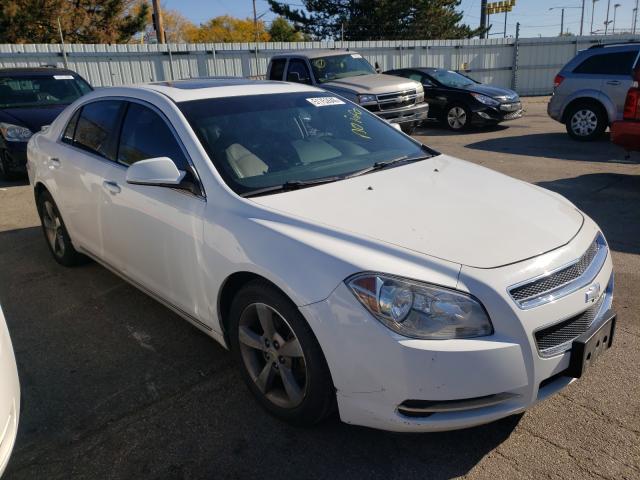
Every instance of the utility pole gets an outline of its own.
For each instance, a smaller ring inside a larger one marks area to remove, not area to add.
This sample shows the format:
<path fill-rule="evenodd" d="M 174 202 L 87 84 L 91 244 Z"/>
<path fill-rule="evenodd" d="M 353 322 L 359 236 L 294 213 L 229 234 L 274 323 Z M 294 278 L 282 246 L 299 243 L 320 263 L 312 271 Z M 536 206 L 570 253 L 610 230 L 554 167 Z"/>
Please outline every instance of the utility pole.
<path fill-rule="evenodd" d="M 60 17 L 58 17 L 57 20 L 59 32 L 61 43 L 61 49 L 62 51 L 64 68 L 68 70 L 68 63 L 65 44 L 62 30 L 61 26 Z"/>
<path fill-rule="evenodd" d="M 505 9 L 504 16 L 504 23 L 503 38 L 506 38 L 507 26 L 507 17 L 508 13 Z"/>
<path fill-rule="evenodd" d="M 605 37 L 608 33 L 608 28 L 610 21 L 609 21 L 610 3 L 611 0 L 608 0 L 607 9 L 606 19 L 605 24 Z"/>
<path fill-rule="evenodd" d="M 595 5 L 598 0 L 592 0 L 591 25 L 590 30 L 590 34 L 592 35 L 594 34 L 593 25 L 594 19 Z"/>
<path fill-rule="evenodd" d="M 259 71 L 258 48 L 258 20 L 256 8 L 256 0 L 253 0 L 253 12 L 254 20 L 255 42 L 255 58 L 256 72 L 256 76 L 259 75 Z"/>
<path fill-rule="evenodd" d="M 480 28 L 484 30 L 487 26 L 487 0 L 481 0 L 481 9 L 480 24 Z M 481 38 L 487 38 L 487 32 L 485 31 L 481 34 Z"/>
<path fill-rule="evenodd" d="M 635 7 L 633 11 L 634 15 L 633 22 L 633 30 L 632 32 L 635 36 L 636 32 L 637 19 L 638 11 L 638 6 L 639 0 L 636 0 L 636 2 Z"/>
<path fill-rule="evenodd" d="M 153 0 L 153 18 L 154 28 L 156 32 L 156 35 L 158 43 L 163 44 L 165 43 L 165 34 L 163 26 L 161 9 L 159 0 Z"/>
<path fill-rule="evenodd" d="M 563 7 L 561 10 L 561 21 L 560 36 L 562 36 L 564 31 L 564 14 L 565 10 Z"/>
<path fill-rule="evenodd" d="M 587 0 L 582 0 L 581 13 L 580 27 L 579 36 L 583 36 L 583 27 L 584 21 L 585 5 L 585 1 Z"/>

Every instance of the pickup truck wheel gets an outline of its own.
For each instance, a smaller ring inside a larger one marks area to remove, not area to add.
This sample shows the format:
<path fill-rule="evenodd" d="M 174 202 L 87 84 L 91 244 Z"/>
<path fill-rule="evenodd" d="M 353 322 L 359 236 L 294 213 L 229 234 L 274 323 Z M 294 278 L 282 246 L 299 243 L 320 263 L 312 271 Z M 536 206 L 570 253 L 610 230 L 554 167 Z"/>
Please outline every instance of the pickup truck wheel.
<path fill-rule="evenodd" d="M 607 114 L 601 106 L 593 102 L 584 102 L 572 106 L 566 116 L 565 126 L 568 134 L 573 138 L 580 141 L 592 141 L 597 139 L 603 135 L 608 123 Z"/>
<path fill-rule="evenodd" d="M 404 123 L 400 124 L 400 127 L 403 132 L 408 135 L 412 135 L 415 130 L 417 125 L 416 122 L 411 122 L 407 123 Z"/>
<path fill-rule="evenodd" d="M 243 379 L 260 404 L 271 414 L 292 424 L 307 426 L 318 423 L 332 412 L 335 401 L 335 395 L 328 367 L 318 343 L 310 328 L 296 306 L 286 297 L 269 283 L 262 281 L 253 281 L 238 292 L 231 305 L 229 334 L 232 352 L 241 368 Z"/>
<path fill-rule="evenodd" d="M 66 228 L 59 211 L 54 201 L 49 192 L 45 191 L 38 196 L 37 207 L 41 222 L 44 235 L 49 249 L 56 262 L 67 267 L 78 265 L 87 261 L 87 257 L 77 252 L 73 246 Z"/>

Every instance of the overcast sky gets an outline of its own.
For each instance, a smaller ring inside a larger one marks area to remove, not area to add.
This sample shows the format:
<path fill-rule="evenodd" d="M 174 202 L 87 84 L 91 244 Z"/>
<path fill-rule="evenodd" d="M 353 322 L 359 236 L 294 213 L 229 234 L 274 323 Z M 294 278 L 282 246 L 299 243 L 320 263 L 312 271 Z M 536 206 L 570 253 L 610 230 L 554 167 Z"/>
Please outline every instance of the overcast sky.
<path fill-rule="evenodd" d="M 548 8 L 562 6 L 579 8 L 566 8 L 565 13 L 565 30 L 577 34 L 580 28 L 581 0 L 516 0 L 516 6 L 507 19 L 507 35 L 514 35 L 516 22 L 521 22 L 521 37 L 554 36 L 560 32 L 561 10 L 550 10 Z M 252 0 L 166 0 L 162 2 L 168 7 L 179 11 L 188 18 L 196 23 L 203 22 L 212 17 L 227 14 L 238 17 L 253 17 Z M 611 1 L 610 20 L 613 20 L 613 5 L 617 3 L 622 4 L 617 10 L 616 29 L 630 29 L 636 0 L 599 0 L 595 3 L 594 30 L 604 29 L 607 7 L 607 2 Z M 480 0 L 462 0 L 461 9 L 465 15 L 464 21 L 472 26 L 478 25 L 480 16 Z M 263 18 L 267 22 L 275 16 L 270 12 L 267 0 L 256 0 L 258 15 L 265 14 Z M 491 16 L 492 32 L 503 34 L 504 14 Z M 586 0 L 584 24 L 584 33 L 590 30 L 592 0 Z M 301 4 L 301 0 L 287 0 L 292 5 Z"/>

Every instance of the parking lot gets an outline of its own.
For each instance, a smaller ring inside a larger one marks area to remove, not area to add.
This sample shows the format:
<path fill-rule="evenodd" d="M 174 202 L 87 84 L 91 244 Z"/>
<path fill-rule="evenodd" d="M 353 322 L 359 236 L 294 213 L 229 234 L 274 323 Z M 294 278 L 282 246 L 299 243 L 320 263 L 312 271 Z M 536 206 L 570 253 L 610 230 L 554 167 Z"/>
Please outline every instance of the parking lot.
<path fill-rule="evenodd" d="M 130 478 L 434 478 L 584 478 L 640 479 L 640 242 L 640 155 L 625 159 L 624 152 L 605 139 L 594 143 L 577 143 L 567 136 L 563 126 L 546 117 L 546 97 L 525 99 L 525 118 L 502 126 L 455 135 L 441 128 L 419 129 L 415 135 L 427 145 L 565 195 L 601 225 L 612 249 L 616 276 L 615 308 L 619 314 L 615 345 L 587 375 L 559 394 L 521 415 L 473 429 L 435 434 L 401 435 L 348 426 L 334 418 L 312 429 L 298 429 L 279 422 L 262 411 L 244 386 L 228 352 L 167 309 L 95 263 L 68 270 L 54 263 L 43 240 L 30 187 L 23 183 L 0 183 L 0 299 L 13 339 L 22 387 L 22 416 L 16 447 L 5 475 L 7 479 Z"/>

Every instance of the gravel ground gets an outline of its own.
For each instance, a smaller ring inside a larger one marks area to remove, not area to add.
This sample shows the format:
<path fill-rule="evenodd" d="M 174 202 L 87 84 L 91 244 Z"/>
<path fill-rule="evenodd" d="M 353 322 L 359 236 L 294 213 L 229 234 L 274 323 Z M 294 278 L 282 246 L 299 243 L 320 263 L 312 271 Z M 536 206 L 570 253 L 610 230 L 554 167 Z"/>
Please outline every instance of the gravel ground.
<path fill-rule="evenodd" d="M 614 348 L 601 358 L 588 375 L 559 394 L 520 415 L 474 429 L 437 434 L 399 435 L 344 425 L 335 418 L 313 429 L 292 428 L 266 415 L 249 396 L 227 351 L 159 304 L 94 263 L 75 269 L 60 268 L 50 257 L 40 231 L 29 185 L 0 183 L 0 299 L 12 334 L 22 383 L 23 404 L 18 440 L 5 479 L 256 478 L 440 478 L 517 479 L 576 478 L 639 479 L 640 471 L 640 157 L 624 158 L 623 152 L 605 140 L 584 145 L 568 138 L 563 127 L 546 117 L 546 98 L 526 99 L 526 118 L 491 129 L 454 135 L 440 128 L 421 129 L 417 137 L 437 149 L 564 194 L 602 225 L 613 252 L 617 287 L 614 305 L 620 315 Z"/>

